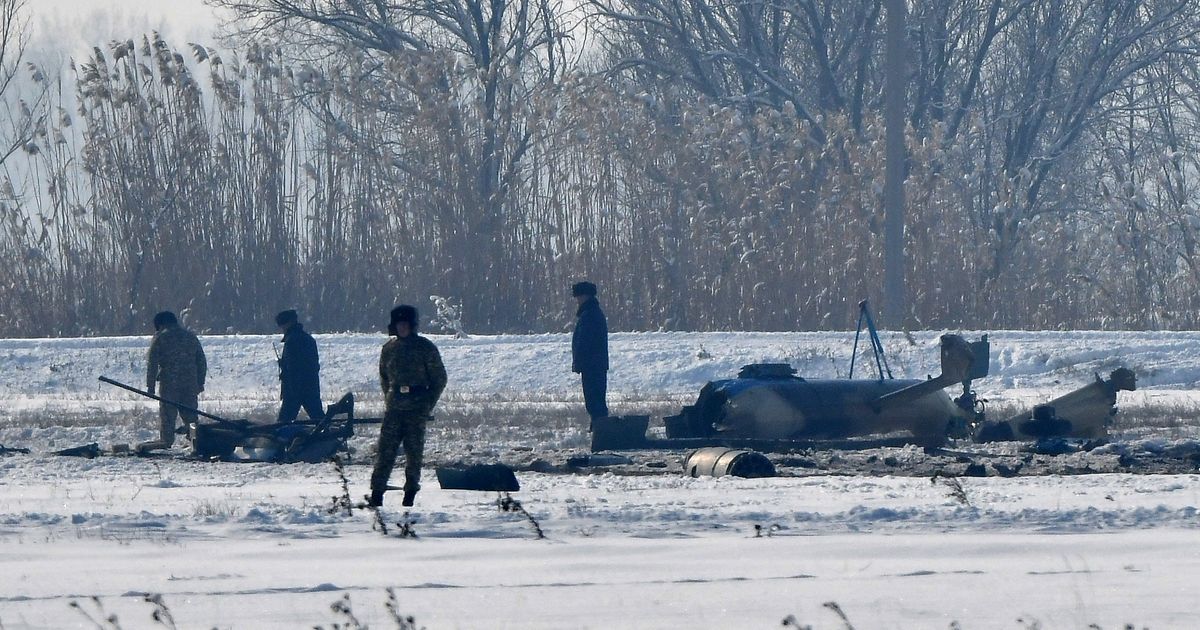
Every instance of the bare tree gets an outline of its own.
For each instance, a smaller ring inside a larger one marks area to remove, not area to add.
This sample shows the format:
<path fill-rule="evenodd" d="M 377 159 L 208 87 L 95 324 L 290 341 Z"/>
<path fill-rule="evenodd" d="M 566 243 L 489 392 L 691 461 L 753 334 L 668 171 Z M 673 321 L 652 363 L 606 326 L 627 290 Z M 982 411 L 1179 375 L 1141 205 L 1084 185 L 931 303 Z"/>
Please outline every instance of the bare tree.
<path fill-rule="evenodd" d="M 209 330 L 264 330 L 263 313 L 298 304 L 320 330 L 373 330 L 392 301 L 444 294 L 463 300 L 466 320 L 479 332 L 559 330 L 570 315 L 561 288 L 582 274 L 603 284 L 615 329 L 818 329 L 850 326 L 858 299 L 884 297 L 879 279 L 901 267 L 912 326 L 1185 328 L 1200 325 L 1200 7 L 1181 0 L 934 0 L 909 4 L 906 55 L 887 51 L 883 0 L 594 0 L 570 11 L 538 0 L 426 0 L 405 4 L 356 0 L 219 0 L 241 17 L 234 50 L 171 44 L 156 36 L 96 44 L 64 80 L 4 57 L 6 120 L 0 122 L 5 160 L 0 170 L 0 335 L 108 333 L 140 330 L 152 308 L 186 308 L 190 325 Z M 902 266 L 891 263 L 884 197 L 901 177 L 905 199 Z M 561 23 L 578 17 L 602 45 L 573 43 Z M 886 116 L 885 95 L 908 99 L 902 117 Z M 888 159 L 888 136 L 904 139 L 904 159 Z M 909 69 L 901 75 L 886 68 L 902 57 Z M 899 77 L 905 89 L 884 89 Z"/>
<path fill-rule="evenodd" d="M 385 135 L 373 150 L 390 154 L 390 161 L 405 175 L 443 184 L 440 193 L 455 200 L 439 220 L 443 235 L 443 254 L 456 262 L 441 292 L 474 294 L 487 291 L 515 272 L 506 252 L 504 235 L 513 188 L 523 176 L 524 158 L 539 137 L 539 124 L 529 116 L 539 93 L 550 90 L 566 68 L 558 5 L 545 0 L 421 0 L 411 3 L 364 2 L 357 0 L 216 0 L 216 4 L 233 10 L 242 21 L 239 30 L 244 35 L 263 35 L 314 45 L 308 50 L 326 58 L 338 55 L 363 59 L 348 66 L 365 104 L 386 118 Z M 441 128 L 441 142 L 454 149 L 458 163 L 450 172 L 429 172 L 428 165 L 409 157 L 393 132 L 412 125 L 422 104 L 444 107 L 449 118 Z M 499 305 L 467 302 L 468 320 L 490 321 L 497 317 Z"/>
<path fill-rule="evenodd" d="M 590 4 L 600 16 L 613 72 L 631 72 L 644 85 L 656 79 L 680 84 L 718 102 L 736 105 L 749 114 L 759 107 L 781 108 L 787 102 L 806 123 L 814 141 L 825 141 L 820 118 L 822 112 L 849 111 L 857 127 L 861 121 L 868 92 L 875 77 L 868 71 L 873 59 L 881 6 L 881 0 L 785 0 L 778 2 L 747 0 L 730 3 L 713 3 L 706 0 L 591 0 Z"/>
<path fill-rule="evenodd" d="M 907 54 L 907 11 L 906 0 L 887 0 L 886 52 L 888 61 L 885 65 L 884 98 L 884 114 L 886 129 L 886 168 L 883 194 L 884 216 L 884 315 L 888 323 L 895 328 L 904 326 L 908 317 L 905 279 L 907 263 L 905 253 L 905 201 L 903 185 L 907 168 L 907 156 L 905 134 L 908 70 L 905 61 Z"/>
<path fill-rule="evenodd" d="M 989 80 L 988 106 L 996 109 L 995 138 L 1003 152 L 994 156 L 1003 178 L 992 203 L 984 207 L 984 225 L 996 236 L 984 279 L 996 288 L 991 291 L 994 296 L 1004 292 L 996 282 L 1012 267 L 1015 255 L 1033 221 L 1044 214 L 1072 212 L 1077 206 L 1069 200 L 1043 194 L 1056 180 L 1063 181 L 1059 168 L 1091 125 L 1104 124 L 1116 111 L 1112 100 L 1138 73 L 1175 55 L 1191 55 L 1187 44 L 1200 30 L 1200 6 L 1185 0 L 1145 2 L 1138 0 L 1095 0 L 1073 3 L 1058 1 L 1040 3 L 1023 14 L 1002 46 L 1001 61 L 994 66 L 997 74 Z"/>
<path fill-rule="evenodd" d="M 24 63 L 28 34 L 24 0 L 0 0 L 0 106 L 4 111 L 4 129 L 0 131 L 0 166 L 18 150 L 37 151 L 36 146 L 30 144 L 41 123 L 41 107 L 45 94 L 44 77 L 40 69 Z M 31 81 L 38 87 L 21 96 L 14 95 L 14 90 L 21 82 L 21 75 L 27 68 Z"/>

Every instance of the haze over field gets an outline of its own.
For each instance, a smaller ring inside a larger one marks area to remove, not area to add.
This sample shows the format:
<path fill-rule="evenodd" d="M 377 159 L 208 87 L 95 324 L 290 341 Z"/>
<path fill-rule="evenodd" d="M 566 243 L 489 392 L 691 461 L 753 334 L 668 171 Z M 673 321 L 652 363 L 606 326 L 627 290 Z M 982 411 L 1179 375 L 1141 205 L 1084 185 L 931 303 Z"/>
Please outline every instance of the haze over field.
<path fill-rule="evenodd" d="M 118 23 L 125 21 L 133 25 L 145 24 L 155 28 L 168 28 L 174 33 L 200 32 L 216 26 L 218 22 L 215 11 L 201 0 L 32 0 L 27 3 L 32 15 L 34 28 L 38 28 L 46 21 L 83 19 L 89 22 L 106 22 Z"/>
<path fill-rule="evenodd" d="M 35 0 L 27 2 L 30 40 L 26 60 L 49 69 L 65 67 L 69 59 L 84 60 L 95 45 L 105 45 L 114 40 L 123 40 L 155 32 L 174 41 L 187 41 L 214 45 L 220 21 L 213 9 L 199 0 Z"/>

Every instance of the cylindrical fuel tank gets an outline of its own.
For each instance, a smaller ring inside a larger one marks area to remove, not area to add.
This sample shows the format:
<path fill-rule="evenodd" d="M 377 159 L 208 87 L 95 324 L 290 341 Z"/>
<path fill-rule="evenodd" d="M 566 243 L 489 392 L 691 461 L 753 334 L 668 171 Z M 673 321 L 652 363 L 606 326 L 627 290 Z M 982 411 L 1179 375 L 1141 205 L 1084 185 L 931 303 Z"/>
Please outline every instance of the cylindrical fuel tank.
<path fill-rule="evenodd" d="M 749 478 L 774 477 L 776 473 L 774 466 L 764 455 L 753 451 L 716 447 L 707 447 L 695 450 L 685 459 L 684 468 L 687 474 L 692 477 L 710 476 L 717 477 L 728 475 Z"/>

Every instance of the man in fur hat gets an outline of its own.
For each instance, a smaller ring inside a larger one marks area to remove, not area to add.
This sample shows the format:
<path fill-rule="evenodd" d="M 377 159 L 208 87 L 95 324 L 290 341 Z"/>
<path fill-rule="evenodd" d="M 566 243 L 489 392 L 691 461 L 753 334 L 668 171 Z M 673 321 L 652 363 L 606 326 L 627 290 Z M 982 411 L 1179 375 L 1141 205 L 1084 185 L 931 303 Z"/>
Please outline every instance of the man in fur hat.
<path fill-rule="evenodd" d="M 373 506 L 381 506 L 399 448 L 403 446 L 405 457 L 405 478 L 403 506 L 412 506 L 418 490 L 423 459 L 426 423 L 432 419 L 431 413 L 447 383 L 447 375 L 438 349 L 432 342 L 418 334 L 418 312 L 413 306 L 401 305 L 391 310 L 388 331 L 392 336 L 382 349 L 380 359 L 380 380 L 385 399 L 385 416 L 381 427 L 376 460 L 371 480 L 371 494 L 367 501 Z"/>
<path fill-rule="evenodd" d="M 295 310 L 284 310 L 277 315 L 275 321 L 283 333 L 283 350 L 278 362 L 281 385 L 281 406 L 277 421 L 282 424 L 295 421 L 302 406 L 311 420 L 324 420 L 324 411 L 321 397 L 319 372 L 320 366 L 318 350 L 314 338 L 304 330 Z"/>
<path fill-rule="evenodd" d="M 579 305 L 572 340 L 572 371 L 581 375 L 581 381 L 587 414 L 593 419 L 609 416 L 609 412 L 606 404 L 607 374 L 609 368 L 607 320 L 597 299 L 597 288 L 594 283 L 583 281 L 572 286 L 572 293 Z"/>

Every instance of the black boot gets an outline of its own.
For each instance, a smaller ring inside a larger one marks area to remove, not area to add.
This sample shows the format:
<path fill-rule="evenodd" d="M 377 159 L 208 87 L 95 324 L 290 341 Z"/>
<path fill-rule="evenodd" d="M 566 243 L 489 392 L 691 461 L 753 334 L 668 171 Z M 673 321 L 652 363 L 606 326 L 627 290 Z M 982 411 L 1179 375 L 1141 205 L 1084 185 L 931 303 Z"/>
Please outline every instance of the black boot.
<path fill-rule="evenodd" d="M 406 488 L 404 492 L 403 500 L 402 505 L 406 507 L 410 507 L 414 505 L 414 499 L 418 489 L 412 489 Z"/>
<path fill-rule="evenodd" d="M 384 496 L 384 489 L 372 489 L 372 493 L 368 498 L 368 506 L 375 507 L 382 507 Z"/>

